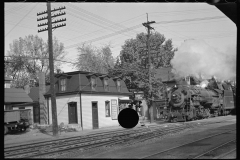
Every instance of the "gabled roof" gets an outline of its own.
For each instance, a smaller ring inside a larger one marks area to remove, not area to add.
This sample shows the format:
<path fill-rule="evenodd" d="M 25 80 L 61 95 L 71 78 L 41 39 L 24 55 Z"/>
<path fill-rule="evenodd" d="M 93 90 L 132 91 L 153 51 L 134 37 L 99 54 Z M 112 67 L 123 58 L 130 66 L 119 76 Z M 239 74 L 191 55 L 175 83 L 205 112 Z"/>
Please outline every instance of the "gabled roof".
<path fill-rule="evenodd" d="M 30 89 L 30 93 L 28 95 L 32 100 L 38 102 L 39 100 L 39 87 L 33 87 Z M 49 85 L 47 86 L 46 87 L 46 92 L 44 93 L 47 93 L 50 89 L 50 85 Z"/>
<path fill-rule="evenodd" d="M 5 81 L 12 81 L 13 79 L 9 77 L 5 77 Z"/>
<path fill-rule="evenodd" d="M 19 103 L 26 102 L 33 102 L 33 101 L 27 94 L 23 89 L 17 88 L 5 88 L 4 93 L 4 102 L 7 103 L 14 103 L 21 102 Z"/>

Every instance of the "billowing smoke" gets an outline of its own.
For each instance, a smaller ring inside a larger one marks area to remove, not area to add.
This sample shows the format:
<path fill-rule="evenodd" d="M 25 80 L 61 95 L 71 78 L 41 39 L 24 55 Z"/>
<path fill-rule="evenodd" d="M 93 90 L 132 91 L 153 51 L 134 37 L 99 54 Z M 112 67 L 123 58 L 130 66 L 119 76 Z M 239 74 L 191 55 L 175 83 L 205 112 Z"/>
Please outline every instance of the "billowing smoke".
<path fill-rule="evenodd" d="M 171 61 L 174 70 L 179 76 L 183 76 L 194 75 L 199 78 L 199 74 L 200 75 L 204 78 L 210 78 L 213 76 L 220 80 L 232 80 L 236 78 L 236 48 L 232 47 L 227 48 L 226 52 L 221 52 L 216 50 L 210 46 L 205 42 L 202 40 L 187 40 L 179 47 L 172 60 Z"/>

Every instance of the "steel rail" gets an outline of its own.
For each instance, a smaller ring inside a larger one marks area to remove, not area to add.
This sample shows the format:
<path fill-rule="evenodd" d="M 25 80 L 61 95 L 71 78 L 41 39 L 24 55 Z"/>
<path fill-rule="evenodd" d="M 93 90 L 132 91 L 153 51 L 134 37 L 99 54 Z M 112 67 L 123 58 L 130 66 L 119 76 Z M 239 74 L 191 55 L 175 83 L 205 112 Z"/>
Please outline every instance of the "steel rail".
<path fill-rule="evenodd" d="M 138 141 L 139 138 L 143 138 L 140 136 L 148 136 L 148 134 L 153 134 L 153 132 L 148 132 L 145 134 L 142 133 L 136 136 L 128 137 L 128 136 L 124 139 L 125 138 L 118 140 L 110 141 L 107 145 L 109 146 L 110 145 L 115 145 L 121 143 L 127 144 L 132 143 L 128 141 Z M 165 132 L 161 134 L 163 135 L 168 133 L 171 133 L 171 131 L 179 131 L 179 129 L 175 128 L 167 128 L 169 129 Z M 95 147 L 95 143 L 94 145 L 90 146 L 87 148 L 85 149 L 91 149 L 103 146 L 107 146 L 106 145 L 106 144 L 100 144 L 96 146 Z M 54 157 L 55 156 L 59 156 L 59 154 L 68 154 L 66 153 L 58 153 L 58 150 L 56 154 L 57 155 L 52 155 L 52 153 L 48 153 L 50 154 Z M 74 152 L 72 147 L 71 149 L 68 150 L 72 150 L 70 151 Z M 75 148 L 74 148 L 74 150 L 80 150 Z M 182 129 L 182 125 L 181 127 L 178 127 Z M 33 157 L 36 158 L 40 158 L 38 157 Z M 143 140 L 141 139 L 140 139 L 141 141 Z M 65 149 L 64 151 L 66 151 Z"/>
<path fill-rule="evenodd" d="M 110 139 L 116 136 L 118 136 L 118 137 L 123 135 L 125 136 L 129 134 L 147 131 L 150 129 L 145 128 L 141 128 L 143 129 L 127 131 L 113 134 L 111 132 L 105 135 L 99 134 L 101 135 L 94 135 L 94 137 L 79 137 L 76 139 L 61 140 L 52 142 L 47 142 L 51 144 L 47 144 L 45 143 L 38 145 L 37 143 L 34 147 L 34 145 L 29 145 L 23 147 L 25 148 L 11 148 L 11 150 L 5 151 L 4 155 L 13 157 L 12 156 L 26 153 L 30 152 L 33 154 L 34 151 L 44 150 L 53 148 L 66 146 L 69 145 L 79 144 L 83 145 L 86 143 L 90 143 L 92 142 L 101 140 L 102 141 L 108 139 Z"/>
<path fill-rule="evenodd" d="M 230 151 L 218 156 L 213 158 L 214 159 L 219 159 L 224 157 L 237 150 L 236 149 L 235 147 L 232 151 L 231 149 Z"/>
<path fill-rule="evenodd" d="M 197 125 L 189 125 L 183 126 L 183 125 L 181 126 L 177 126 L 169 128 L 165 128 L 165 130 L 157 129 L 151 130 L 153 131 L 146 134 L 141 135 L 141 133 L 139 136 L 129 137 L 125 139 L 124 139 L 120 142 L 118 143 L 124 143 L 125 141 L 125 144 L 121 146 L 127 145 L 136 142 L 134 143 L 138 142 L 137 143 L 150 139 L 165 135 L 167 135 L 169 133 L 173 133 L 184 130 L 189 128 L 193 128 Z M 91 147 L 90 148 L 90 149 L 95 148 L 97 147 L 93 146 Z M 117 144 L 117 143 L 113 142 L 112 145 Z M 58 155 L 60 154 L 58 153 L 57 153 Z M 73 150 L 72 152 L 74 152 Z M 64 152 L 63 154 L 65 154 Z"/>
<path fill-rule="evenodd" d="M 38 146 L 42 146 L 51 145 L 55 143 L 61 143 L 67 141 L 74 141 L 78 139 L 92 138 L 103 135 L 105 136 L 107 135 L 122 133 L 126 132 L 126 130 L 124 129 L 118 129 L 120 130 L 109 131 L 97 133 L 90 134 L 88 135 L 76 136 L 67 138 L 63 138 L 54 140 L 50 140 L 41 142 L 38 142 L 26 144 L 14 146 L 4 148 L 4 151 L 8 151 L 15 150 L 13 151 L 20 150 L 31 147 L 35 147 L 35 145 Z M 135 128 L 130 131 L 132 131 L 142 129 L 146 129 L 144 128 L 138 127 L 140 128 L 135 129 Z"/>
<path fill-rule="evenodd" d="M 139 159 L 143 159 L 156 155 L 166 152 L 167 152 L 174 149 L 179 148 L 183 146 L 185 146 L 199 141 L 213 137 L 223 134 L 229 132 L 235 131 L 237 129 L 232 129 L 234 130 L 230 130 L 216 134 L 202 138 L 194 141 L 190 142 L 180 145 L 170 148 L 166 150 L 162 151 L 149 155 L 148 155 L 144 157 L 139 158 Z"/>
<path fill-rule="evenodd" d="M 201 154 L 197 156 L 192 158 L 193 159 L 197 159 L 209 153 L 210 152 L 211 152 L 220 148 L 221 147 L 226 145 L 232 142 L 236 141 L 236 139 L 232 140 L 231 140 L 218 146 L 217 146 L 214 148 Z"/>
<path fill-rule="evenodd" d="M 143 130 L 139 130 L 137 134 L 135 131 L 133 135 L 132 132 L 126 133 L 121 137 L 116 137 L 119 139 L 117 140 L 113 140 L 114 136 L 112 137 L 103 139 L 101 136 L 101 140 L 98 140 L 92 141 L 92 138 L 91 140 L 81 144 L 82 143 L 74 144 L 66 144 L 59 146 L 53 146 L 52 148 L 48 148 L 44 147 L 44 149 L 39 148 L 35 149 L 35 153 L 32 149 L 31 151 L 27 150 L 27 152 L 23 153 L 15 153 L 13 156 L 12 152 L 7 154 L 11 156 L 7 158 L 16 158 L 31 157 L 35 156 L 52 154 L 56 152 L 72 150 L 78 148 L 85 148 L 85 147 L 96 148 L 96 143 L 97 145 L 97 146 L 101 145 L 111 144 L 115 144 L 120 143 L 129 139 L 135 138 L 135 137 L 143 135 L 154 134 L 154 132 L 150 130 L 146 130 L 143 132 L 142 132 Z M 177 129 L 176 127 L 167 128 L 163 131 L 158 127 L 153 127 L 158 129 L 153 129 L 156 130 L 161 130 L 161 132 L 165 133 L 166 132 L 168 133 L 174 130 L 180 130 L 187 128 L 184 126 L 177 127 L 181 129 Z M 17 156 L 14 156 L 15 154 Z M 92 144 L 92 147 L 91 146 Z M 5 155 L 6 157 L 6 154 Z"/>
<path fill-rule="evenodd" d="M 157 125 L 150 125 L 150 126 L 142 128 L 143 127 L 139 127 L 136 129 L 134 128 L 129 131 L 123 130 L 112 131 L 97 133 L 85 136 L 80 136 L 51 141 L 43 142 L 37 143 L 24 145 L 16 146 L 4 149 L 8 151 L 3 155 L 13 157 L 16 155 L 23 157 L 18 154 L 23 154 L 27 152 L 33 152 L 34 150 L 44 154 L 44 150 L 48 150 L 49 152 L 54 150 L 54 148 L 62 149 L 70 148 L 73 149 L 77 147 L 82 147 L 85 142 L 85 147 L 86 146 L 90 145 L 86 143 L 92 143 L 96 145 L 96 144 L 100 143 L 104 144 L 105 143 L 110 143 L 105 141 L 104 141 L 103 137 L 99 137 L 101 136 L 105 136 L 105 140 L 110 140 L 116 137 L 116 135 L 119 140 L 120 138 L 119 142 L 125 139 L 125 140 L 133 133 L 134 137 L 132 138 L 143 135 L 153 134 L 153 135 L 141 140 L 142 141 L 156 137 L 156 135 L 162 135 L 157 133 L 159 129 L 160 131 L 161 129 L 161 133 L 164 133 L 164 129 L 166 133 L 167 132 L 171 130 L 175 127 L 175 129 L 180 128 L 178 127 L 180 126 L 172 126 L 171 128 L 167 128 Z M 203 125 L 205 124 L 218 123 L 218 122 L 210 122 L 200 123 L 194 122 L 192 123 L 186 123 L 186 124 L 179 127 L 183 129 L 183 130 L 190 127 L 191 126 L 196 126 L 196 124 L 195 123 Z M 84 143 L 79 145 L 79 141 L 76 140 L 81 138 L 80 143 Z M 116 144 L 117 141 L 113 141 L 111 142 Z M 54 153 L 55 152 L 60 152 L 55 149 Z M 44 146 L 43 149 L 39 146 Z M 20 150 L 20 153 L 15 151 Z M 145 133 L 141 131 L 145 131 L 147 133 Z M 72 144 L 72 141 L 74 141 L 74 144 Z M 48 147 L 53 147 L 51 148 L 46 148 Z M 176 131 L 180 131 L 179 129 Z M 69 143 L 71 143 L 70 145 L 69 147 Z M 110 134 L 110 137 L 106 137 L 109 136 Z M 126 137 L 127 135 L 127 138 L 123 138 Z M 136 134 L 139 133 L 141 134 Z M 41 148 L 36 148 L 39 147 Z"/>
<path fill-rule="evenodd" d="M 49 149 L 50 148 L 45 148 L 42 150 L 37 148 L 35 152 L 29 151 L 27 152 L 29 153 L 20 153 L 14 154 L 17 156 L 13 156 L 13 155 L 9 153 L 10 157 L 7 158 L 27 158 L 35 156 L 46 155 L 51 154 L 51 155 L 56 152 L 58 153 L 58 152 L 62 151 L 66 151 L 78 148 L 84 148 L 88 147 L 87 149 L 91 148 L 95 148 L 95 147 L 97 143 L 97 146 L 101 145 L 112 144 L 112 143 L 116 144 L 116 142 L 118 143 L 129 138 L 128 134 L 129 136 L 130 134 L 130 139 L 132 135 L 133 136 L 144 134 L 144 132 L 140 132 L 143 130 L 140 130 L 138 135 L 135 131 L 133 135 L 132 132 L 125 134 L 121 137 L 116 137 L 119 139 L 117 140 L 113 140 L 114 137 L 106 138 L 105 137 L 106 141 L 101 137 L 100 136 L 101 140 L 97 140 L 93 141 L 91 140 L 85 143 L 81 144 L 74 144 L 58 146 L 55 146 Z M 153 131 L 149 130 L 145 130 L 145 134 L 151 133 Z"/>

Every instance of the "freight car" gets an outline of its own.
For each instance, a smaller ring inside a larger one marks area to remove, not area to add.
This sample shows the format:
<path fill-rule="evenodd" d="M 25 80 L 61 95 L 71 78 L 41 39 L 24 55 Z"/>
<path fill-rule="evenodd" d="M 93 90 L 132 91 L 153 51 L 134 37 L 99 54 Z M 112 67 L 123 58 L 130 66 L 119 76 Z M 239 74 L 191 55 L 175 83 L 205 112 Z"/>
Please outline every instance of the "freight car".
<path fill-rule="evenodd" d="M 235 108 L 234 105 L 233 93 L 231 90 L 227 90 L 222 88 L 221 89 L 217 89 L 203 88 L 191 85 L 175 85 L 170 92 L 168 97 L 168 101 L 169 105 L 168 108 L 168 112 L 166 116 L 166 120 L 170 122 L 185 121 L 199 119 L 207 118 L 213 116 L 227 115 L 228 114 Z"/>
<path fill-rule="evenodd" d="M 9 131 L 14 130 L 22 131 L 26 131 L 26 130 L 29 126 L 29 121 L 31 114 L 31 109 L 22 109 L 18 110 L 5 110 L 4 113 L 4 134 L 7 134 Z"/>

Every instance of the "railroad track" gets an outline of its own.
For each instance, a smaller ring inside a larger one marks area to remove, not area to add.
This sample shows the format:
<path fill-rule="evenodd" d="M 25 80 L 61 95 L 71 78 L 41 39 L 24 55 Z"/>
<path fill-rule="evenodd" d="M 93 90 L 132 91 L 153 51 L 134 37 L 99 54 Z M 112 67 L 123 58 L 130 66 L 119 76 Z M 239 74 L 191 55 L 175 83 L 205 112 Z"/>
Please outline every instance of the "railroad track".
<path fill-rule="evenodd" d="M 231 153 L 236 150 L 236 139 L 232 139 L 234 140 L 227 141 L 227 142 L 215 147 L 214 148 L 199 155 L 193 158 L 194 159 L 218 159 L 225 156 L 226 155 L 230 154 Z M 224 150 L 225 149 L 230 150 L 226 148 L 228 148 L 233 145 L 234 145 L 234 148 L 232 150 L 228 151 L 227 152 L 223 154 L 221 153 L 223 149 Z M 220 151 L 220 155 L 219 153 Z"/>
<path fill-rule="evenodd" d="M 169 158 L 169 156 L 172 156 L 173 159 L 176 155 L 174 154 L 180 154 L 178 153 L 182 151 L 180 149 L 189 147 L 193 147 L 197 144 L 199 145 L 202 140 L 202 142 L 208 140 L 212 138 L 216 138 L 217 136 L 221 136 L 221 135 L 235 131 L 237 130 L 235 129 L 226 131 L 216 134 L 199 139 L 194 141 L 177 146 L 169 149 L 152 154 L 148 155 L 144 157 L 139 158 L 142 159 L 149 159 L 164 158 Z M 220 149 L 221 148 L 225 147 L 230 144 L 235 142 L 236 144 L 236 139 L 232 139 L 222 144 L 215 147 L 210 150 L 204 152 L 198 155 L 191 155 L 191 150 L 188 150 L 188 154 L 190 154 L 190 156 L 189 157 L 185 157 L 183 158 L 194 159 L 213 158 L 214 155 L 210 152 L 213 152 Z M 233 152 L 234 150 L 234 149 L 230 151 Z M 221 157 L 225 156 L 226 155 L 222 155 Z M 231 152 L 227 153 L 228 154 Z"/>
<path fill-rule="evenodd" d="M 49 141 L 43 142 L 34 143 L 26 145 L 22 145 L 10 147 L 4 149 L 4 154 L 5 158 L 28 158 L 45 156 L 49 156 L 53 157 L 68 153 L 73 150 L 86 150 L 99 147 L 105 146 L 109 146 L 119 144 L 134 143 L 143 141 L 170 133 L 178 132 L 185 129 L 189 128 L 193 128 L 197 126 L 197 124 L 203 125 L 215 123 L 219 122 L 201 122 L 203 123 L 196 122 L 191 123 L 182 123 L 182 125 L 173 127 L 165 128 L 158 125 L 153 125 L 146 127 L 141 127 L 128 130 L 129 129 L 111 131 L 82 136 L 75 137 Z"/>

